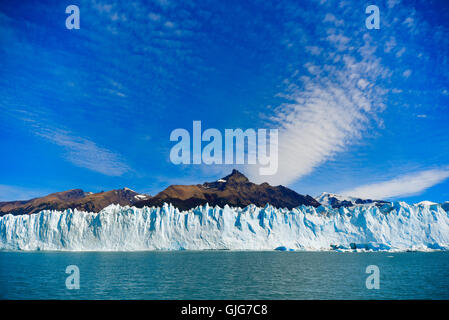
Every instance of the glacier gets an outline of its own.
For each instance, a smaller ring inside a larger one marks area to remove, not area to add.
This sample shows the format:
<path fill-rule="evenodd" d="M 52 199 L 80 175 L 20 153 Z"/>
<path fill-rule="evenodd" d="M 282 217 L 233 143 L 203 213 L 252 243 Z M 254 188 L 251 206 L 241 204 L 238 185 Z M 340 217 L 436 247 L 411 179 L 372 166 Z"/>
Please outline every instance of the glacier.
<path fill-rule="evenodd" d="M 161 207 L 145 207 L 140 209 L 134 207 L 111 205 L 97 213 L 87 212 L 69 209 L 62 211 L 45 210 L 35 214 L 14 216 L 10 214 L 0 217 L 0 250 L 53 250 L 76 251 L 122 251 L 155 250 L 278 250 L 286 251 L 297 250 L 319 251 L 324 250 L 347 251 L 362 251 L 449 250 L 449 213 L 440 205 L 410 205 L 404 202 L 395 202 L 381 207 L 373 206 L 359 206 L 335 209 L 327 206 L 313 207 L 301 206 L 291 210 L 275 208 L 269 205 L 262 208 L 251 205 L 244 208 L 202 206 L 186 211 L 181 211 L 169 204 L 165 204 Z"/>

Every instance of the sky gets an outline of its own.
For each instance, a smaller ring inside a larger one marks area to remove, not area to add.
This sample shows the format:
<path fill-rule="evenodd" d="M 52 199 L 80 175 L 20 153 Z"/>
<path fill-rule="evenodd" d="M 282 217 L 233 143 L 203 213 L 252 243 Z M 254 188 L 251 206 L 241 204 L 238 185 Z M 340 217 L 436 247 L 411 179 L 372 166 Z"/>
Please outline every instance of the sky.
<path fill-rule="evenodd" d="M 21 1 L 1 0 L 0 8 L 0 201 L 25 199 L 74 188 L 95 192 L 126 187 L 153 195 L 172 184 L 195 184 L 219 179 L 236 167 L 254 181 L 287 186 L 300 193 L 315 196 L 325 192 L 379 199 L 441 202 L 449 200 L 449 5 L 446 1 L 407 1 L 401 0 L 365 1 L 261 1 L 182 1 L 166 0 L 144 1 Z M 274 176 L 259 176 L 256 165 L 175 165 L 170 160 L 170 132 L 179 127 L 192 132 L 192 121 L 201 121 L 204 129 L 270 128 L 279 130 L 279 168 Z M 365 8 L 373 3 L 380 9 L 380 29 L 367 29 Z M 67 29 L 65 8 L 72 4 L 80 8 L 80 29 Z"/>

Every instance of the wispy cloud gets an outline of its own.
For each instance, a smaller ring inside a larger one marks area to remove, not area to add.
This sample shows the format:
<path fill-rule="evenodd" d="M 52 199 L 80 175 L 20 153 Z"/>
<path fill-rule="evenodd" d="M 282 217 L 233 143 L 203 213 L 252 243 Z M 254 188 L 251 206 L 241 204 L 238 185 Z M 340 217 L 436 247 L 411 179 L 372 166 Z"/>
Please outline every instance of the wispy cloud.
<path fill-rule="evenodd" d="M 401 0 L 388 0 L 387 2 L 388 6 L 390 9 L 397 5 L 400 1 Z"/>
<path fill-rule="evenodd" d="M 408 17 L 404 20 L 403 24 L 410 28 L 412 28 L 414 25 L 414 19 L 410 17 Z"/>
<path fill-rule="evenodd" d="M 403 196 L 409 196 L 421 193 L 427 189 L 446 180 L 449 176 L 449 167 L 441 169 L 434 169 L 417 172 L 405 175 L 386 181 L 366 185 L 340 192 L 340 194 L 354 196 L 363 198 L 380 199 L 385 199 Z"/>
<path fill-rule="evenodd" d="M 408 69 L 404 71 L 402 75 L 403 75 L 404 78 L 409 78 L 412 72 L 410 69 Z"/>
<path fill-rule="evenodd" d="M 0 185 L 0 201 L 24 200 L 28 200 L 37 197 L 50 193 L 50 192 L 42 190 L 34 190 L 32 189 L 15 186 L 7 185 Z"/>
<path fill-rule="evenodd" d="M 405 47 L 401 48 L 398 52 L 397 50 L 396 57 L 399 58 L 406 52 L 406 48 Z"/>
<path fill-rule="evenodd" d="M 273 126 L 279 129 L 279 162 L 277 175 L 261 177 L 251 169 L 250 174 L 255 181 L 267 181 L 274 184 L 290 184 L 310 173 L 316 168 L 332 158 L 339 153 L 347 150 L 350 145 L 360 140 L 365 132 L 378 120 L 378 115 L 385 107 L 382 101 L 383 91 L 377 81 L 386 77 L 389 71 L 374 54 L 376 47 L 369 35 L 365 34 L 362 38 L 364 42 L 356 49 L 350 38 L 346 36 L 344 30 L 337 30 L 330 28 L 325 31 L 324 46 L 337 48 L 338 52 L 326 53 L 325 63 L 308 62 L 303 65 L 305 72 L 297 71 L 298 75 L 285 80 L 288 89 L 278 95 L 290 101 L 276 108 L 274 116 L 271 118 Z M 330 15 L 326 15 L 325 21 L 331 21 Z"/>
<path fill-rule="evenodd" d="M 77 166 L 111 176 L 119 176 L 130 170 L 127 164 L 122 161 L 119 155 L 105 148 L 100 147 L 94 142 L 84 138 L 71 135 L 71 133 L 60 130 L 52 130 L 44 129 L 36 134 L 55 144 L 62 147 L 66 150 L 65 158 L 70 162 Z"/>
<path fill-rule="evenodd" d="M 52 118 L 52 114 L 42 112 L 39 114 L 34 111 L 33 112 L 19 109 L 11 110 L 9 114 L 13 119 L 17 119 L 22 121 L 26 124 L 28 129 L 32 129 L 33 134 L 63 148 L 64 152 L 64 158 L 76 166 L 84 168 L 110 176 L 120 176 L 131 170 L 120 154 L 98 145 L 94 141 L 80 136 L 68 130 L 64 130 L 54 124 L 50 124 L 48 120 Z M 40 120 L 38 117 L 46 117 L 48 121 Z"/>
<path fill-rule="evenodd" d="M 306 80 L 304 89 L 294 88 L 290 94 L 285 96 L 294 101 L 279 108 L 276 115 L 272 120 L 280 127 L 279 140 L 279 169 L 277 175 L 267 178 L 274 184 L 288 184 L 311 172 L 318 166 L 330 159 L 337 153 L 345 150 L 350 144 L 359 139 L 364 131 L 369 125 L 372 115 L 378 111 L 379 106 L 374 105 L 369 97 L 360 87 L 361 82 L 364 90 L 368 86 L 366 81 L 361 79 L 358 75 L 351 79 L 345 71 L 338 74 L 338 81 L 320 77 Z"/>
<path fill-rule="evenodd" d="M 334 24 L 336 25 L 334 26 L 340 26 L 344 24 L 344 20 L 340 19 L 337 19 L 333 14 L 327 13 L 323 21 L 324 22 L 330 22 Z"/>

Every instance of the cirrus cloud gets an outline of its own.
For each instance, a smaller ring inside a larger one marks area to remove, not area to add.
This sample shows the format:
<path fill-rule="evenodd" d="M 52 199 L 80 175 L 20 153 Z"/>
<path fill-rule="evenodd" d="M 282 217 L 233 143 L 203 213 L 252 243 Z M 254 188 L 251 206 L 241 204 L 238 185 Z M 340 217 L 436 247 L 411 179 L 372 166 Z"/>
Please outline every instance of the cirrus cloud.
<path fill-rule="evenodd" d="M 66 152 L 65 157 L 68 161 L 77 166 L 101 173 L 110 176 L 120 176 L 130 170 L 127 164 L 122 161 L 119 155 L 105 148 L 98 146 L 95 142 L 81 137 L 73 136 L 68 132 L 60 130 L 52 130 L 44 129 L 36 134 L 41 137 L 42 137 L 55 144 L 64 148 Z"/>
<path fill-rule="evenodd" d="M 352 189 L 339 192 L 343 195 L 347 195 L 364 198 L 379 199 L 385 199 L 403 196 L 408 196 L 418 194 L 435 185 L 440 183 L 449 178 L 449 167 L 439 169 L 432 169 L 403 175 L 390 180 L 365 185 Z"/>

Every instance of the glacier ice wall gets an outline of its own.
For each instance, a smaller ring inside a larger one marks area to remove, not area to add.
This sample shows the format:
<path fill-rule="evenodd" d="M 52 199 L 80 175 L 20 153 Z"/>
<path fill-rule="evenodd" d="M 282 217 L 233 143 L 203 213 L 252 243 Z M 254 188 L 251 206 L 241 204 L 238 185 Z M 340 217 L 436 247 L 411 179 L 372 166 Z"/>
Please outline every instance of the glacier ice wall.
<path fill-rule="evenodd" d="M 211 249 L 256 250 L 290 249 L 299 250 L 341 250 L 352 249 L 385 250 L 414 250 L 449 249 L 449 214 L 440 205 L 420 206 L 400 202 L 380 208 L 373 206 L 333 209 L 329 207 L 321 207 L 317 208 L 301 206 L 292 210 L 274 208 L 270 206 L 259 208 L 252 205 L 245 208 L 216 207 L 212 208 L 207 205 L 187 211 L 180 211 L 172 206 L 166 204 L 160 208 L 146 208 L 123 207 L 112 205 L 97 213 L 91 213 L 68 209 L 62 212 L 45 210 L 37 214 L 16 216 L 6 215 L 0 218 L 0 250 L 42 250 L 111 251 L 144 250 L 196 250 Z"/>

